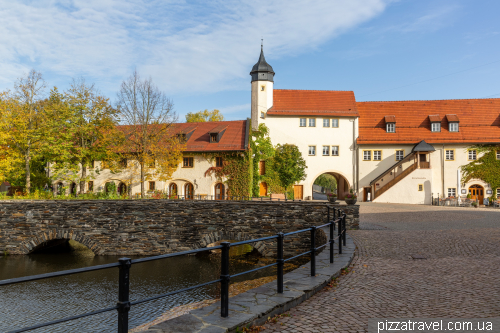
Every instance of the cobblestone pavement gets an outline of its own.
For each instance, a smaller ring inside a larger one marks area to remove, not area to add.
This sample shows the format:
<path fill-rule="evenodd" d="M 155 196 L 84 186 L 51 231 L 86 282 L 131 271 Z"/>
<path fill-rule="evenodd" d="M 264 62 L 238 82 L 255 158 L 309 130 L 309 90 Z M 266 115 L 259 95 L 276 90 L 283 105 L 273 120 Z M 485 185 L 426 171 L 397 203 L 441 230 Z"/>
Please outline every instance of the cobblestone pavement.
<path fill-rule="evenodd" d="M 288 312 L 291 317 L 283 316 L 275 323 L 265 325 L 265 332 L 367 332 L 368 318 L 475 318 L 500 317 L 500 211 L 388 204 L 361 203 L 360 230 L 348 232 L 356 242 L 358 250 L 349 273 L 339 278 L 336 287 L 324 290 Z M 413 259 L 411 255 L 421 255 L 427 259 Z"/>

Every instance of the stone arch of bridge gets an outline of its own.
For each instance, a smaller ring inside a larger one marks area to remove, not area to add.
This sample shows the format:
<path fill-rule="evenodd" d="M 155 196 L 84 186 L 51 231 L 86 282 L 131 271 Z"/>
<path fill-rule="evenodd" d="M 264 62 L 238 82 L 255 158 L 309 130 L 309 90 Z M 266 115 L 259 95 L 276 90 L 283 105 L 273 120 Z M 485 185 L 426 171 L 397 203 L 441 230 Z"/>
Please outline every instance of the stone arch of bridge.
<path fill-rule="evenodd" d="M 231 232 L 219 231 L 215 231 L 208 234 L 204 235 L 198 243 L 198 248 L 202 248 L 206 247 L 210 244 L 221 241 L 228 240 L 244 241 L 253 239 L 252 235 L 242 232 Z M 260 253 L 264 257 L 273 255 L 273 251 L 271 251 L 267 248 L 267 244 L 263 241 L 248 243 L 250 245 Z"/>
<path fill-rule="evenodd" d="M 74 231 L 66 229 L 64 230 L 55 230 L 51 232 L 43 232 L 32 236 L 28 240 L 21 244 L 21 248 L 25 254 L 29 254 L 38 249 L 52 241 L 59 240 L 74 240 L 86 246 L 96 255 L 100 255 L 105 254 L 103 250 L 96 241 L 88 237 L 77 232 L 72 232 Z"/>

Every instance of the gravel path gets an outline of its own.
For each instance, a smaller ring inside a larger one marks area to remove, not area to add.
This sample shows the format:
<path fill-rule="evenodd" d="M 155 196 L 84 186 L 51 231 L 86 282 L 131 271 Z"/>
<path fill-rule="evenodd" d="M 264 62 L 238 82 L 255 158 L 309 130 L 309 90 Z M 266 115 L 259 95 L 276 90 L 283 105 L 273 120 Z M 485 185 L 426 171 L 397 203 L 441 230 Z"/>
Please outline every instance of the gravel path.
<path fill-rule="evenodd" d="M 289 311 L 289 315 L 278 318 L 276 323 L 266 324 L 265 332 L 367 332 L 368 318 L 483 318 L 500 317 L 500 211 L 393 204 L 361 203 L 360 230 L 349 232 L 358 247 L 357 254 L 349 273 L 339 278 L 336 287 L 326 289 Z M 412 259 L 420 255 L 426 259 Z"/>

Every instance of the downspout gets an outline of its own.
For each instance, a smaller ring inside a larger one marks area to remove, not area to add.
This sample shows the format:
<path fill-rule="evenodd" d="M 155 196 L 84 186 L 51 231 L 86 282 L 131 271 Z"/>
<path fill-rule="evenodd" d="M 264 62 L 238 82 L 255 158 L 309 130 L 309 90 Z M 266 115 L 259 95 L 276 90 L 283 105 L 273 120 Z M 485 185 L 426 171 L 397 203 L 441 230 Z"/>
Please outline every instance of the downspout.
<path fill-rule="evenodd" d="M 355 174 L 356 176 L 356 145 L 355 132 L 355 128 L 356 118 L 354 118 L 352 122 L 353 122 L 353 153 L 352 162 L 353 168 L 352 172 L 353 178 L 352 180 L 353 184 L 352 189 L 353 187 L 353 191 L 358 192 L 358 183 L 357 185 Z"/>
<path fill-rule="evenodd" d="M 441 175 L 442 181 L 442 193 L 443 197 L 445 197 L 445 193 L 444 176 L 444 157 L 445 153 L 444 148 L 444 143 L 442 146 L 442 165 L 441 169 L 442 173 Z"/>

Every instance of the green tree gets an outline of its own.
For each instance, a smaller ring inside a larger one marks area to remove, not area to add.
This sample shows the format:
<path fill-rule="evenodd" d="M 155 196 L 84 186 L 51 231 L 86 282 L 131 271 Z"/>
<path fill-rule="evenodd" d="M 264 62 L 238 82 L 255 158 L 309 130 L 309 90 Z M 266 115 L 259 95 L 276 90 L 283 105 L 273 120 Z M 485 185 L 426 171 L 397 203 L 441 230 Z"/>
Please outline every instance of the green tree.
<path fill-rule="evenodd" d="M 286 144 L 282 145 L 278 144 L 276 148 L 274 156 L 267 161 L 271 162 L 266 165 L 266 173 L 267 178 L 274 179 L 280 187 L 281 186 L 287 192 L 291 190 L 293 185 L 301 180 L 305 180 L 306 176 L 305 169 L 307 168 L 305 160 L 303 158 L 301 153 L 296 145 Z M 267 172 L 268 167 L 270 172 Z"/>
<path fill-rule="evenodd" d="M 93 84 L 88 86 L 83 79 L 73 80 L 71 87 L 60 99 L 67 110 L 67 120 L 68 126 L 64 136 L 58 135 L 53 143 L 47 148 L 52 161 L 57 162 L 53 168 L 54 173 L 58 179 L 69 178 L 80 183 L 80 194 L 85 193 L 85 182 L 94 177 L 92 166 L 93 162 L 99 160 L 116 160 L 120 158 L 114 149 L 123 137 L 116 127 L 117 110 L 111 106 L 108 99 L 99 94 Z M 117 162 L 111 165 L 119 165 Z"/>
<path fill-rule="evenodd" d="M 191 112 L 186 115 L 186 122 L 199 122 L 218 121 L 223 121 L 225 117 L 221 114 L 219 110 L 215 109 L 209 112 L 206 108 L 204 111 L 201 111 L 194 113 Z"/>
<path fill-rule="evenodd" d="M 500 187 L 500 160 L 497 159 L 497 151 L 500 151 L 500 145 L 477 145 L 470 148 L 477 149 L 478 154 L 482 153 L 482 156 L 475 160 L 461 167 L 463 173 L 461 182 L 466 183 L 472 179 L 480 179 L 489 184 L 494 191 L 492 195 L 496 196 L 495 190 Z"/>
<path fill-rule="evenodd" d="M 314 181 L 314 185 L 322 186 L 323 187 L 330 190 L 330 192 L 335 193 L 337 188 L 337 182 L 334 176 L 333 176 L 329 174 L 322 174 Z"/>

